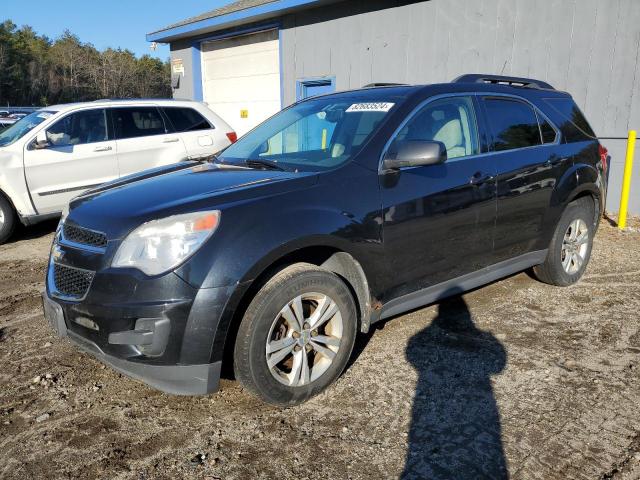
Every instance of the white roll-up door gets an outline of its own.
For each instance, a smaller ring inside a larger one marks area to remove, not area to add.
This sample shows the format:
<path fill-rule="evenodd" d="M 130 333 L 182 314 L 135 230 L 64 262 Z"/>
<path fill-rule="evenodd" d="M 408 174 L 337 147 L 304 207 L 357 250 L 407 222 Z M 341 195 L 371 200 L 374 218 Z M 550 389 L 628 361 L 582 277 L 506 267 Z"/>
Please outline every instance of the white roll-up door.
<path fill-rule="evenodd" d="M 245 133 L 262 121 L 280 110 L 281 104 L 279 44 L 277 29 L 214 41 L 204 42 L 201 47 L 202 56 L 203 96 L 209 107 L 233 127 L 239 136 Z"/>

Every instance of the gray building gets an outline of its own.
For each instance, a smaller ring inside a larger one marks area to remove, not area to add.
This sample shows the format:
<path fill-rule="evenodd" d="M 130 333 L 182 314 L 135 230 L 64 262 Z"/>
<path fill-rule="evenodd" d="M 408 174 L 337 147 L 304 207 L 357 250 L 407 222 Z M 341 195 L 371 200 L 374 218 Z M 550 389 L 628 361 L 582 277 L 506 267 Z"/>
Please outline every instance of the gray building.
<path fill-rule="evenodd" d="M 464 73 L 489 73 L 539 78 L 571 93 L 610 152 L 612 159 L 607 209 L 615 213 L 618 209 L 627 132 L 640 127 L 640 0 L 440 0 L 418 1 L 386 0 L 241 0 L 229 5 L 177 23 L 147 35 L 147 40 L 170 44 L 174 97 L 204 100 L 241 134 L 283 107 L 306 96 L 337 90 L 354 89 L 373 82 L 428 83 L 446 82 Z M 638 163 L 634 172 L 630 213 L 640 214 L 640 167 Z"/>

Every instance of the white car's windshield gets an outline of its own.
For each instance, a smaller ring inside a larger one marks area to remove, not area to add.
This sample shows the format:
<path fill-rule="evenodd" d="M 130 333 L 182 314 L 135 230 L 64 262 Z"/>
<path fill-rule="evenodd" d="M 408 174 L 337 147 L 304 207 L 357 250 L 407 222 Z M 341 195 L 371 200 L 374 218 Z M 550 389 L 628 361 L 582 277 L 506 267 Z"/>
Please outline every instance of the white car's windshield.
<path fill-rule="evenodd" d="M 383 120 L 402 99 L 391 97 L 380 92 L 375 95 L 340 95 L 314 98 L 295 105 L 275 115 L 238 140 L 219 155 L 219 160 L 224 163 L 257 163 L 270 164 L 287 170 L 320 171 L 331 169 L 346 163 L 354 156 L 377 129 Z"/>
<path fill-rule="evenodd" d="M 0 147 L 10 145 L 25 135 L 35 127 L 48 118 L 52 116 L 55 112 L 51 111 L 40 110 L 32 113 L 24 117 L 13 124 L 8 128 L 0 133 Z"/>

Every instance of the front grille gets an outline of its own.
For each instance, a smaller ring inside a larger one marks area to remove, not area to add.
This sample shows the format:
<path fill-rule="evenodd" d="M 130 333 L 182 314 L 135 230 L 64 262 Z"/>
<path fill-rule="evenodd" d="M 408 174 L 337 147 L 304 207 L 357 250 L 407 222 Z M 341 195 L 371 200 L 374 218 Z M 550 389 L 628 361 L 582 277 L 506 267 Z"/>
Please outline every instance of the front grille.
<path fill-rule="evenodd" d="M 90 246 L 98 248 L 106 248 L 107 244 L 107 238 L 105 234 L 69 224 L 64 224 L 63 229 L 63 236 L 65 240 L 76 243 Z"/>
<path fill-rule="evenodd" d="M 54 263 L 53 266 L 53 276 L 54 286 L 57 294 L 74 299 L 80 299 L 84 298 L 89 289 L 95 274 L 94 272 L 86 270 L 71 267 Z"/>

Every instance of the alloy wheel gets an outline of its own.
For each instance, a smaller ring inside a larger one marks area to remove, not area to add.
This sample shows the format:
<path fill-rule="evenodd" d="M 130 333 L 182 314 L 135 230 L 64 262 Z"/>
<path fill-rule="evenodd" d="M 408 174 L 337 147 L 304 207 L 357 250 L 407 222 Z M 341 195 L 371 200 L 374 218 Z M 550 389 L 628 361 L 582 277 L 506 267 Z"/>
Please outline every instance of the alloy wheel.
<path fill-rule="evenodd" d="M 317 293 L 304 293 L 294 298 L 284 306 L 273 321 L 267 339 L 265 352 L 267 364 L 272 376 L 282 384 L 292 387 L 307 385 L 313 382 L 326 372 L 332 364 L 341 345 L 343 330 L 342 315 L 335 301 L 325 294 Z"/>
<path fill-rule="evenodd" d="M 564 235 L 561 252 L 561 260 L 563 268 L 570 276 L 578 272 L 584 264 L 588 249 L 589 231 L 586 223 L 580 219 L 576 219 L 571 222 Z"/>

